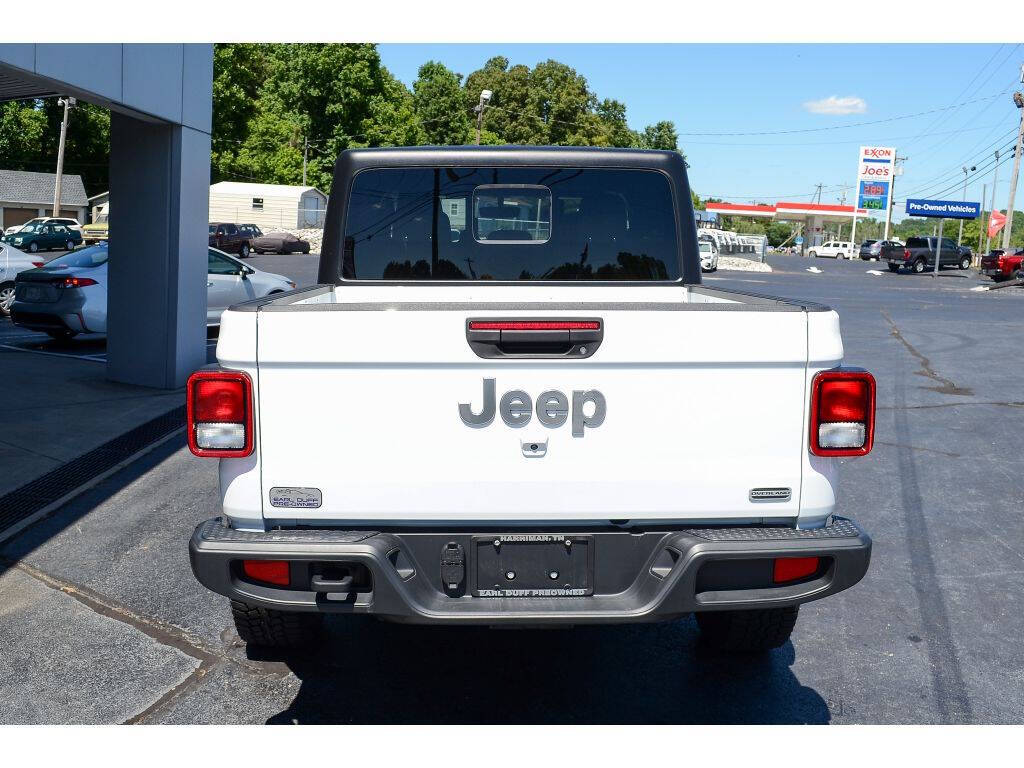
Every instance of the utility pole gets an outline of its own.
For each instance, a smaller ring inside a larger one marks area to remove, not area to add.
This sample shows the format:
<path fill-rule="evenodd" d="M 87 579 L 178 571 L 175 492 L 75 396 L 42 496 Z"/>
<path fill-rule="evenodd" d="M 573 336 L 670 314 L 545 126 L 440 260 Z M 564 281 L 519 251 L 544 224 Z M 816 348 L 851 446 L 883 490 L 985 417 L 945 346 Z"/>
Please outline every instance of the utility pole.
<path fill-rule="evenodd" d="M 992 215 L 995 211 L 997 185 L 998 181 L 998 170 L 1000 153 L 997 149 L 994 154 L 995 156 L 995 162 L 993 184 L 993 190 L 991 200 L 989 219 L 991 221 Z M 991 238 L 986 232 L 985 253 L 987 254 L 990 249 Z"/>
<path fill-rule="evenodd" d="M 1014 93 L 1013 98 L 1015 104 L 1021 111 L 1021 115 L 1015 151 L 1014 165 L 1011 178 L 1007 214 L 1007 220 L 1004 228 L 1002 246 L 1004 251 L 1008 251 L 1010 247 L 1010 240 L 1014 214 L 1015 194 L 1020 165 L 1022 149 L 1022 143 L 1024 143 L 1024 95 L 1019 91 Z M 1022 67 L 1022 80 L 1024 80 L 1024 67 Z"/>
<path fill-rule="evenodd" d="M 57 166 L 55 181 L 54 202 L 52 215 L 55 217 L 60 217 L 60 206 L 62 187 L 62 178 L 66 137 L 69 121 L 69 117 L 70 109 L 75 107 L 77 100 L 73 97 L 62 97 L 58 99 L 58 104 L 64 107 L 59 143 Z"/>
<path fill-rule="evenodd" d="M 962 198 L 965 203 L 966 197 L 968 178 L 968 173 L 976 170 L 976 166 L 971 166 L 969 170 L 966 166 L 962 166 L 962 170 L 965 175 L 963 191 L 963 196 Z M 962 243 L 964 220 L 960 218 L 959 225 L 959 231 L 957 244 L 959 247 Z"/>
<path fill-rule="evenodd" d="M 483 114 L 486 107 L 492 96 L 492 91 L 486 89 L 481 91 L 480 97 L 478 105 L 474 109 L 477 115 L 476 124 L 476 145 L 480 145 L 481 141 L 481 137 Z"/>
<path fill-rule="evenodd" d="M 883 241 L 888 241 L 890 234 L 892 211 L 895 200 L 895 189 L 896 177 L 902 173 L 902 163 L 910 158 L 906 157 L 895 156 L 894 161 L 893 174 L 889 192 L 889 196 L 886 215 L 886 221 L 883 238 Z"/>
<path fill-rule="evenodd" d="M 303 167 L 302 178 L 302 185 L 306 187 L 307 179 L 307 171 L 308 149 L 309 146 L 308 137 L 304 139 Z"/>
<path fill-rule="evenodd" d="M 979 218 L 979 222 L 981 225 L 979 231 L 979 236 L 977 252 L 975 256 L 975 266 L 979 266 L 982 253 L 982 248 L 984 233 L 987 229 L 987 225 L 985 222 L 984 209 L 987 196 L 987 184 L 983 184 L 983 193 L 981 198 L 982 208 L 981 216 Z"/>
<path fill-rule="evenodd" d="M 841 197 L 839 198 L 839 202 L 841 206 L 845 206 L 846 196 L 848 187 L 845 185 L 841 187 Z M 837 226 L 838 226 L 838 235 L 837 239 L 842 240 L 842 222 L 839 222 Z M 851 245 L 855 245 L 852 242 Z"/>

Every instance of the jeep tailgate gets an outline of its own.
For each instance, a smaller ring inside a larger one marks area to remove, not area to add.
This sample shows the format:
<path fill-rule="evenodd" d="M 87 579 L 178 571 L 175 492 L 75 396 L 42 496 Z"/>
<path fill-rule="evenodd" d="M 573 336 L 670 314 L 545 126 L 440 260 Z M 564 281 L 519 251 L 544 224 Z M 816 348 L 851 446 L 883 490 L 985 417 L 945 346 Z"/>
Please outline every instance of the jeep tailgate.
<path fill-rule="evenodd" d="M 426 521 L 683 520 L 796 518 L 805 460 L 807 313 L 803 311 L 717 311 L 713 305 L 600 303 L 499 304 L 480 301 L 455 304 L 370 302 L 258 312 L 258 433 L 264 518 L 275 520 Z M 467 344 L 467 319 L 600 317 L 605 338 L 596 353 L 584 359 L 482 359 Z M 574 437 L 571 423 L 545 427 L 535 412 L 524 426 L 509 427 L 499 414 L 484 427 L 468 426 L 460 416 L 459 403 L 481 413 L 487 379 L 494 379 L 497 399 L 513 389 L 527 393 L 534 404 L 542 392 L 601 392 L 607 409 L 603 422 Z M 317 489 L 323 498 L 319 508 L 270 505 L 272 488 Z M 754 489 L 791 489 L 768 499 L 752 500 Z"/>

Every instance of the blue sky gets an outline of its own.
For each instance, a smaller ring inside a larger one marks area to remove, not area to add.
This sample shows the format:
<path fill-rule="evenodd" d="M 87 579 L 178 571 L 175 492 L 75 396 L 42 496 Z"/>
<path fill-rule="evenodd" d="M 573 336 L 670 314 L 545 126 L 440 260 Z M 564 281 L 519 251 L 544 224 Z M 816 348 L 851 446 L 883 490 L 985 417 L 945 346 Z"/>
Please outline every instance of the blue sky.
<path fill-rule="evenodd" d="M 381 44 L 379 48 L 385 66 L 410 86 L 421 63 L 435 58 L 465 77 L 495 54 L 531 66 L 550 57 L 566 63 L 583 75 L 599 97 L 623 100 L 631 127 L 637 129 L 661 119 L 674 120 L 690 165 L 691 184 L 701 197 L 714 196 L 737 202 L 811 199 L 817 183 L 823 183 L 822 202 L 835 203 L 848 184 L 847 203 L 851 202 L 858 148 L 863 143 L 893 146 L 908 159 L 896 190 L 897 201 L 910 192 L 919 197 L 961 198 L 964 164 L 984 168 L 969 177 L 968 199 L 979 200 L 986 181 L 991 196 L 992 152 L 1012 145 L 1019 114 L 1010 97 L 1019 84 L 1024 43 L 973 45 L 949 44 L 916 45 L 526 44 Z M 1001 163 L 997 205 L 1005 207 L 1012 164 Z M 896 120 L 890 119 L 964 103 L 962 107 Z M 882 120 L 876 124 L 841 129 L 846 124 Z M 684 134 L 725 134 L 738 132 L 766 134 L 741 136 Z M 1022 189 L 1015 208 L 1024 208 Z"/>

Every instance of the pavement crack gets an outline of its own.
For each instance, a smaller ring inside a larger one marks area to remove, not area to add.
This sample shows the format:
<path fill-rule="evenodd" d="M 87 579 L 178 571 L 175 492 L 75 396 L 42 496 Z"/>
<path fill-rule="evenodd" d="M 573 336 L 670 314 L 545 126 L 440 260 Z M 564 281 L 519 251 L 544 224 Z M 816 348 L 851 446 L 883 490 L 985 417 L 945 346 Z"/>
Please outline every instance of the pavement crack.
<path fill-rule="evenodd" d="M 953 458 L 962 458 L 961 454 L 954 453 L 936 449 L 891 442 L 875 440 L 875 445 L 883 445 L 900 449 L 915 451 L 934 453 Z"/>
<path fill-rule="evenodd" d="M 993 406 L 1015 408 L 1019 408 L 1024 407 L 1024 402 L 1018 401 L 976 401 L 972 402 L 959 402 L 949 403 L 895 406 L 889 406 L 877 405 L 875 410 L 912 410 L 942 408 L 948 408 L 979 405 L 982 406 Z"/>
<path fill-rule="evenodd" d="M 881 313 L 891 327 L 891 334 L 895 338 L 918 360 L 921 369 L 914 373 L 937 382 L 939 386 L 921 388 L 943 394 L 965 396 L 973 396 L 973 392 L 970 388 L 959 387 L 951 380 L 940 375 L 931 367 L 930 360 L 907 341 L 889 314 L 882 308 Z"/>
<path fill-rule="evenodd" d="M 173 647 L 198 660 L 212 662 L 225 656 L 210 649 L 189 634 L 166 622 L 139 615 L 126 607 L 90 589 L 72 583 L 51 575 L 27 563 L 10 561 L 5 558 L 3 562 L 9 566 L 17 569 L 49 587 L 67 594 L 98 614 L 126 623 L 160 643 L 167 646 Z"/>

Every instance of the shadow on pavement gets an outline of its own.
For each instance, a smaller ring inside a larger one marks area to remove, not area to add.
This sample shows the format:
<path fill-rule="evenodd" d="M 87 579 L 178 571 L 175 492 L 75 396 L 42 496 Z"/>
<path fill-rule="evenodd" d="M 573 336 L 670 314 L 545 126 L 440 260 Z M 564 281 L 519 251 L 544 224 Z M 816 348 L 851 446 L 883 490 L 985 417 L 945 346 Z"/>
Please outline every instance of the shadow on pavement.
<path fill-rule="evenodd" d="M 440 628 L 390 624 L 363 617 L 330 617 L 326 642 L 318 649 L 282 658 L 303 685 L 288 709 L 269 719 L 269 723 L 828 723 L 831 717 L 825 701 L 815 690 L 801 685 L 790 668 L 796 656 L 791 643 L 765 656 L 718 655 L 698 645 L 696 625 L 692 618 L 664 624 L 547 629 L 495 630 L 478 627 Z"/>

